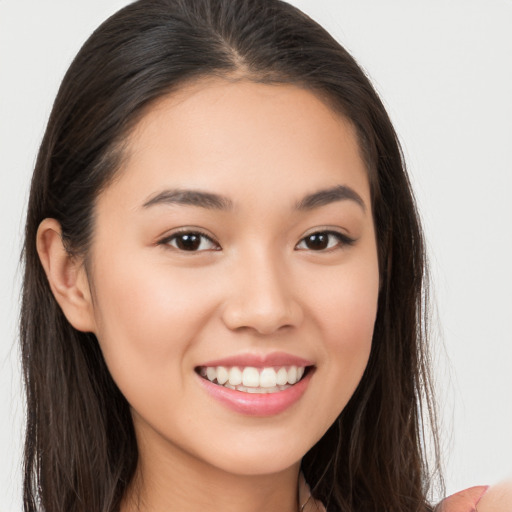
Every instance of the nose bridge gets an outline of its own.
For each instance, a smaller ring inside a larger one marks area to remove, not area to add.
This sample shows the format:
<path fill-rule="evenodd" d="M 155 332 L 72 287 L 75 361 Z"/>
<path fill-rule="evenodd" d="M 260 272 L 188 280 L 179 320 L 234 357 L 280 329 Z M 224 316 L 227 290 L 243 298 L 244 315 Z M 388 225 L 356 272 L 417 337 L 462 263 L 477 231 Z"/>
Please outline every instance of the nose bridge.
<path fill-rule="evenodd" d="M 282 259 L 272 249 L 260 247 L 256 250 L 248 251 L 238 256 L 235 269 L 230 280 L 229 295 L 223 314 L 226 325 L 231 329 L 250 328 L 261 334 L 270 334 L 286 326 L 296 326 L 302 320 L 302 312 L 294 292 L 294 287 L 291 281 L 290 269 Z"/>

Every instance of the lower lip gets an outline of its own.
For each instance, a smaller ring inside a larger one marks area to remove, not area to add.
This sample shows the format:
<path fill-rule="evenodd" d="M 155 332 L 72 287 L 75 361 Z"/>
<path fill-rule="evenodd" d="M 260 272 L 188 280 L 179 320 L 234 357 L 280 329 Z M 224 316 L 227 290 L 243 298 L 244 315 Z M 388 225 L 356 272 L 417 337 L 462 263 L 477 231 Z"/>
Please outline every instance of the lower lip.
<path fill-rule="evenodd" d="M 307 374 L 297 383 L 282 391 L 272 393 L 260 394 L 243 392 L 230 389 L 220 385 L 215 384 L 199 376 L 200 382 L 209 395 L 237 413 L 253 416 L 267 416 L 276 415 L 286 410 L 300 400 L 306 389 L 313 373 L 313 368 L 309 368 Z"/>

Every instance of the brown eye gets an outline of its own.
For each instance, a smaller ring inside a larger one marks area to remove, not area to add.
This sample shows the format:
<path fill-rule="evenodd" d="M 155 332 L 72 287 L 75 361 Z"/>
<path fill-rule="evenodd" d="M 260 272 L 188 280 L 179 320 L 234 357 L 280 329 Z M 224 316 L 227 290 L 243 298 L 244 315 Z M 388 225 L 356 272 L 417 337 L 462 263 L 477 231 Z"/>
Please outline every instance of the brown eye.
<path fill-rule="evenodd" d="M 315 232 L 303 238 L 296 247 L 297 249 L 304 250 L 321 251 L 353 244 L 354 240 L 340 233 L 332 231 L 325 231 L 323 232 Z"/>
<path fill-rule="evenodd" d="M 304 242 L 307 248 L 311 250 L 323 250 L 329 247 L 329 243 L 330 235 L 326 233 L 316 233 L 309 236 L 304 239 Z"/>
<path fill-rule="evenodd" d="M 218 246 L 212 239 L 201 233 L 195 232 L 184 232 L 175 234 L 161 242 L 164 244 L 169 245 L 181 251 L 194 252 L 199 252 L 209 250 L 217 250 Z"/>

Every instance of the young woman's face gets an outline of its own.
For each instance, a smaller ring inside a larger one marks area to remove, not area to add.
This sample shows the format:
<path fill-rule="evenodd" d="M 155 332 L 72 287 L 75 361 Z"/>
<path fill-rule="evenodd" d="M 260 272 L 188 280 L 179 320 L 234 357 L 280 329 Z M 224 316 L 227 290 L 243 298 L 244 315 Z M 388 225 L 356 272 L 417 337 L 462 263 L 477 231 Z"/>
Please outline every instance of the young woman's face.
<path fill-rule="evenodd" d="M 90 269 L 93 290 L 95 331 L 113 378 L 131 406 L 142 459 L 151 452 L 177 460 L 191 460 L 237 474 L 264 474 L 290 468 L 318 441 L 346 405 L 361 378 L 369 356 L 377 305 L 379 280 L 376 245 L 367 174 L 352 126 L 309 92 L 290 85 L 268 85 L 212 79 L 191 85 L 153 105 L 134 130 L 118 178 L 98 197 Z"/>

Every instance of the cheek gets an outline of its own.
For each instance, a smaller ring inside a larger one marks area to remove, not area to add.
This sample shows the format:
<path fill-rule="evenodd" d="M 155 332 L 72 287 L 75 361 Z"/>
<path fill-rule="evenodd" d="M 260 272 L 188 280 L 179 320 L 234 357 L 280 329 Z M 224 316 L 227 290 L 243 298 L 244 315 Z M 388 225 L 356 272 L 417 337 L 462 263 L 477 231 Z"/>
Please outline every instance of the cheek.
<path fill-rule="evenodd" d="M 324 341 L 323 352 L 323 364 L 328 376 L 330 388 L 340 391 L 335 394 L 339 413 L 355 390 L 365 370 L 370 353 L 377 310 L 379 287 L 379 277 L 376 259 L 371 258 L 369 264 L 356 264 L 334 270 L 332 274 L 326 275 L 324 279 L 316 280 L 315 284 L 310 286 L 309 291 L 311 314 L 321 332 L 321 337 Z"/>
<path fill-rule="evenodd" d="M 190 279 L 186 273 L 177 273 L 158 266 L 127 258 L 115 264 L 111 259 L 103 258 L 95 274 L 95 310 L 97 329 L 96 334 L 108 366 L 114 379 L 123 392 L 139 379 L 152 379 L 158 376 L 181 375 L 188 363 L 187 354 L 194 337 L 207 321 L 213 308 L 211 299 L 205 291 L 201 279 Z"/>
<path fill-rule="evenodd" d="M 308 290 L 309 304 L 313 311 L 312 315 L 326 332 L 326 338 L 333 348 L 352 344 L 359 345 L 358 341 L 371 340 L 377 309 L 379 286 L 379 274 L 376 256 L 363 259 L 328 271 L 311 282 Z"/>

